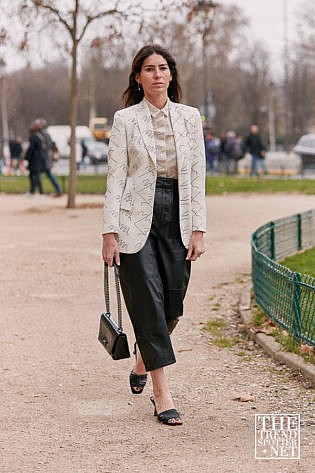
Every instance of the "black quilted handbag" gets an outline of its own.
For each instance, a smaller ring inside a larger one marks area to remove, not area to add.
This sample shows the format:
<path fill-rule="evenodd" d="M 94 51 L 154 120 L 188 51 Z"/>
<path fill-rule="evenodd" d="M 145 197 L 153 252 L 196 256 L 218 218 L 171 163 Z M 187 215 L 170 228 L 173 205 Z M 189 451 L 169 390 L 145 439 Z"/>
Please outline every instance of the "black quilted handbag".
<path fill-rule="evenodd" d="M 110 310 L 109 285 L 109 275 L 108 264 L 104 262 L 104 291 L 106 312 L 101 315 L 100 322 L 98 340 L 104 347 L 114 360 L 124 359 L 130 357 L 130 353 L 126 334 L 123 330 L 122 323 L 122 314 L 120 290 L 119 272 L 119 268 L 115 263 L 114 266 L 115 282 L 117 299 L 118 325 L 112 317 Z"/>

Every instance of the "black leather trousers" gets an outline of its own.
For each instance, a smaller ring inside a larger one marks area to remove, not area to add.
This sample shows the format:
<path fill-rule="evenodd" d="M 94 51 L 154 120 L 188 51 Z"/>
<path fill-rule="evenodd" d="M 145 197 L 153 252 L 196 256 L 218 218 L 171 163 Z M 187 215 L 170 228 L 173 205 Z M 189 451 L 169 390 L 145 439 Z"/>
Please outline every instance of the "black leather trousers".
<path fill-rule="evenodd" d="M 121 253 L 120 279 L 122 290 L 127 309 L 134 329 L 136 339 L 147 371 L 151 371 L 176 362 L 171 342 L 170 335 L 183 312 L 183 303 L 190 276 L 190 261 L 186 261 L 187 250 L 183 245 L 180 234 L 178 184 L 177 180 L 157 177 L 152 226 L 149 236 L 144 246 L 139 252 L 132 254 Z"/>

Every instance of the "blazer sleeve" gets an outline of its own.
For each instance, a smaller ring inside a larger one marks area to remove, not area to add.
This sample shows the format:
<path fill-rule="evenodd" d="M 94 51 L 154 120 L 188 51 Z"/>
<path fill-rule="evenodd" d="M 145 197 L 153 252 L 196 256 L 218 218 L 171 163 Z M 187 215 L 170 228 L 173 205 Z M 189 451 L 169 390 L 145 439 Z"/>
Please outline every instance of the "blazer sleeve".
<path fill-rule="evenodd" d="M 196 114 L 194 131 L 193 150 L 193 156 L 191 172 L 191 195 L 192 217 L 192 231 L 199 231 L 206 232 L 206 208 L 205 189 L 206 167 L 205 149 L 202 123 L 199 111 L 196 109 Z"/>
<path fill-rule="evenodd" d="M 122 113 L 118 111 L 115 113 L 109 145 L 108 156 L 108 163 L 107 186 L 105 195 L 103 227 L 103 233 L 119 233 L 119 214 L 121 199 L 125 186 L 127 174 L 127 167 L 128 159 L 127 144 L 126 129 L 124 119 Z"/>

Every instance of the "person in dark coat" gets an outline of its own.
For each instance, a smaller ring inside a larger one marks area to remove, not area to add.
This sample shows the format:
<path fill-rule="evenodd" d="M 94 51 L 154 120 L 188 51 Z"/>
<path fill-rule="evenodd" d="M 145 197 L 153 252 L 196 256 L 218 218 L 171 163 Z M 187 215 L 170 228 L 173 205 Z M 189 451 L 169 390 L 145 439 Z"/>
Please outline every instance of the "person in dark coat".
<path fill-rule="evenodd" d="M 218 159 L 218 168 L 219 172 L 224 172 L 227 174 L 229 173 L 228 160 L 228 158 L 225 152 L 225 148 L 227 140 L 227 137 L 228 131 L 224 131 L 220 138 L 220 149 Z"/>
<path fill-rule="evenodd" d="M 218 158 L 220 150 L 220 141 L 216 138 L 212 132 L 208 130 L 206 133 L 205 140 L 206 163 L 206 165 L 207 171 L 214 172 L 216 172 Z"/>
<path fill-rule="evenodd" d="M 50 181 L 55 189 L 56 193 L 55 196 L 58 197 L 62 195 L 61 189 L 59 184 L 56 178 L 52 172 L 53 162 L 52 157 L 54 145 L 52 139 L 47 130 L 47 123 L 44 118 L 40 118 L 39 120 L 41 127 L 38 133 L 39 138 L 41 139 L 44 162 L 45 167 L 44 171 L 47 177 Z"/>
<path fill-rule="evenodd" d="M 239 161 L 244 157 L 245 153 L 245 147 L 243 139 L 241 135 L 237 134 L 233 131 L 229 131 L 227 134 L 227 138 L 225 146 L 225 153 L 228 159 L 228 174 L 238 174 L 238 165 Z"/>
<path fill-rule="evenodd" d="M 17 173 L 20 169 L 22 173 L 24 170 L 23 164 L 21 160 L 23 150 L 22 145 L 22 139 L 19 135 L 15 138 L 9 140 L 10 160 L 9 166 L 9 170 L 8 174 L 10 175 L 12 171 Z"/>
<path fill-rule="evenodd" d="M 43 196 L 43 188 L 41 180 L 41 172 L 45 171 L 45 166 L 43 153 L 42 142 L 39 136 L 39 133 L 41 126 L 40 120 L 36 119 L 31 125 L 30 128 L 29 145 L 25 154 L 25 158 L 28 162 L 28 166 L 30 181 L 30 194 L 34 195 L 37 188 L 39 192 Z"/>
<path fill-rule="evenodd" d="M 266 146 L 263 142 L 259 134 L 259 129 L 257 125 L 252 125 L 250 129 L 250 133 L 247 137 L 245 141 L 245 146 L 247 151 L 251 154 L 252 158 L 251 170 L 250 175 L 254 175 L 258 176 L 259 172 L 258 167 L 262 167 L 261 168 L 264 174 L 268 174 L 268 171 L 265 160 L 266 156 L 266 150 L 267 150 Z"/>

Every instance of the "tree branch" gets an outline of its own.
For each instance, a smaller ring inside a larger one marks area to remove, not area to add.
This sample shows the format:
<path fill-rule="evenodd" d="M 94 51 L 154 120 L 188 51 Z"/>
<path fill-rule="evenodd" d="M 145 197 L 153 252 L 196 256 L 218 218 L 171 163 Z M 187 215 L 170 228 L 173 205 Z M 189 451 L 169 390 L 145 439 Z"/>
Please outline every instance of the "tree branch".
<path fill-rule="evenodd" d="M 45 9 L 49 11 L 58 17 L 59 21 L 63 24 L 70 34 L 72 37 L 73 31 L 72 27 L 68 24 L 68 22 L 62 16 L 59 10 L 55 7 L 49 4 L 45 3 L 41 0 L 31 0 L 33 4 L 37 7 Z"/>
<path fill-rule="evenodd" d="M 93 21 L 109 15 L 119 14 L 119 15 L 127 17 L 124 13 L 119 11 L 115 8 L 110 10 L 100 12 L 97 14 L 93 16 L 87 16 L 87 20 L 78 38 L 77 42 L 79 43 L 83 37 L 87 29 L 91 22 L 93 22 Z"/>

